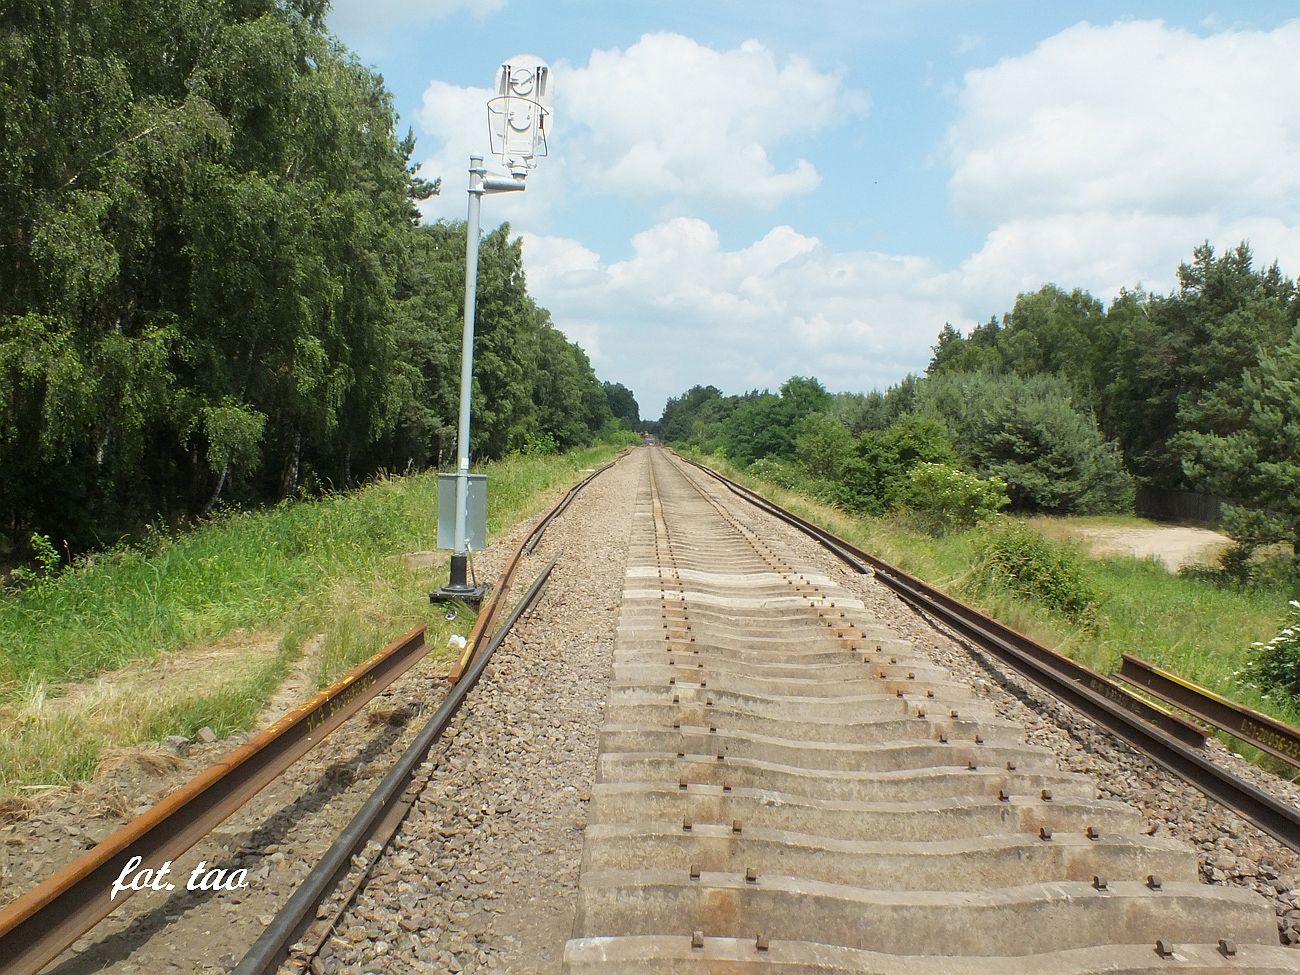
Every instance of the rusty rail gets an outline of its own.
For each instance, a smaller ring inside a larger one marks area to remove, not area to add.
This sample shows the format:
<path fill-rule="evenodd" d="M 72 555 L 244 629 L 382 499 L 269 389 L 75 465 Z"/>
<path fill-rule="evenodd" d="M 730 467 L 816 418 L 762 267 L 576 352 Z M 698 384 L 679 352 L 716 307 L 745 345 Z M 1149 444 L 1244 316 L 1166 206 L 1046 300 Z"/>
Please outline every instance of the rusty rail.
<path fill-rule="evenodd" d="M 119 891 L 117 898 L 109 898 L 113 883 L 132 859 L 139 855 L 138 869 L 161 867 L 162 862 L 177 858 L 279 776 L 428 652 L 422 625 L 384 648 L 312 698 L 226 755 L 204 771 L 0 911 L 0 954 L 4 975 L 34 975 L 125 901 L 134 891 Z M 524 553 L 521 545 L 471 632 L 464 655 L 453 670 L 452 684 L 460 677 L 494 625 Z M 617 458 L 580 481 L 534 527 L 525 541 L 534 547 L 543 532 L 583 486 L 615 463 Z"/>
<path fill-rule="evenodd" d="M 41 969 L 129 897 L 132 890 L 120 891 L 117 898 L 109 899 L 112 885 L 130 861 L 139 856 L 138 866 L 159 868 L 163 861 L 175 859 L 270 783 L 427 653 L 422 625 L 385 647 L 335 683 L 258 734 L 22 896 L 0 911 L 0 955 L 6 975 L 28 975 Z"/>
<path fill-rule="evenodd" d="M 516 573 L 525 555 L 531 555 L 552 522 L 564 512 L 580 492 L 593 480 L 627 454 L 625 449 L 612 461 L 596 469 L 570 488 L 557 504 L 538 520 L 520 545 L 515 551 L 480 611 L 460 657 L 449 673 L 449 681 L 454 686 L 471 664 L 472 659 L 487 633 L 492 632 L 504 602 L 513 584 Z"/>
<path fill-rule="evenodd" d="M 1204 747 L 1207 735 L 1200 727 L 1130 692 L 1120 684 L 1002 624 L 918 579 L 907 574 L 777 505 L 753 491 L 696 462 L 682 458 L 725 484 L 735 493 L 816 539 L 857 571 L 875 574 L 896 591 L 906 588 L 913 598 L 908 601 L 923 601 L 949 622 L 959 618 L 964 626 L 990 630 L 1017 660 L 1026 659 L 1109 700 L 1183 743 L 1198 748 Z"/>
<path fill-rule="evenodd" d="M 1123 654 L 1119 676 L 1128 682 L 1179 708 L 1292 765 L 1300 766 L 1300 730 L 1259 712 L 1242 706 L 1192 682 L 1177 676 L 1135 656 Z"/>
<path fill-rule="evenodd" d="M 1129 744 L 1157 764 L 1181 778 L 1292 849 L 1300 852 L 1300 811 L 1213 763 L 1165 728 L 1140 717 L 1128 706 L 1136 697 L 1112 681 L 1056 653 L 800 517 L 700 463 L 681 458 L 728 487 L 739 496 L 819 541 L 844 559 L 869 567 L 876 577 L 917 610 L 935 618 Z M 1172 721 L 1169 726 L 1196 729 L 1203 744 L 1206 735 L 1196 726 L 1143 702 L 1148 709 Z"/>
<path fill-rule="evenodd" d="M 516 620 L 531 606 L 556 563 L 553 558 L 491 638 L 487 640 L 508 598 L 517 573 L 526 556 L 532 554 L 549 525 L 567 509 L 579 492 L 628 453 L 625 449 L 612 461 L 596 469 L 570 488 L 560 500 L 536 522 L 514 552 L 479 613 L 464 650 L 447 678 L 453 687 L 440 708 L 331 847 L 314 868 L 235 969 L 236 975 L 273 971 L 308 926 L 317 906 L 327 897 L 351 861 L 352 854 L 369 839 L 384 847 L 399 827 L 415 797 L 402 791 L 414 776 L 416 767 L 439 737 L 480 676 L 492 653 L 503 641 Z M 365 871 L 357 880 L 358 887 L 349 893 L 340 912 L 365 880 Z M 332 930 L 334 918 L 323 925 Z"/>
<path fill-rule="evenodd" d="M 351 864 L 354 856 L 369 840 L 385 847 L 418 797 L 408 786 L 416 772 L 483 673 L 493 653 L 505 639 L 514 623 L 530 608 L 544 586 L 557 560 L 550 560 L 498 630 L 474 658 L 461 680 L 451 691 L 372 794 L 233 970 L 231 975 L 258 975 L 275 971 L 318 913 L 317 908 Z M 332 928 L 334 921 L 358 891 L 368 872 L 367 866 L 342 904 L 315 939 L 316 950 Z"/>

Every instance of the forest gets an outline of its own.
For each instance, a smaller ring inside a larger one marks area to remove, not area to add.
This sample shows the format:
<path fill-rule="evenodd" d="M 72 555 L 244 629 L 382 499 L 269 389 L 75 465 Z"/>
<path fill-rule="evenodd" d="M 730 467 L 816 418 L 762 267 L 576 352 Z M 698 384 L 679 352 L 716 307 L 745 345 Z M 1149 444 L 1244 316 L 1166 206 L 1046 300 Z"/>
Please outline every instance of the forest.
<path fill-rule="evenodd" d="M 10 558 L 22 558 L 33 535 L 70 553 L 112 542 L 146 524 L 178 525 L 224 505 L 257 504 L 354 485 L 371 474 L 446 464 L 455 452 L 465 245 L 464 224 L 420 224 L 418 205 L 440 189 L 412 166 L 413 135 L 400 133 L 385 82 L 325 31 L 326 0 L 148 0 L 132 3 L 13 0 L 0 27 L 0 466 L 0 539 Z M 626 387 L 600 383 L 583 351 L 561 334 L 526 289 L 519 242 L 504 225 L 485 235 L 479 269 L 473 454 L 478 459 L 565 449 L 638 422 L 636 402 Z"/>
<path fill-rule="evenodd" d="M 1010 510 L 1064 515 L 1131 511 L 1136 487 L 1197 492 L 1225 499 L 1223 527 L 1237 543 L 1225 558 L 1225 570 L 1248 573 L 1257 552 L 1268 547 L 1300 552 L 1300 295 L 1276 264 L 1257 270 L 1247 242 L 1218 255 L 1207 242 L 1177 269 L 1177 289 L 1167 295 L 1125 290 L 1107 306 L 1085 291 L 1048 285 L 1017 298 L 1011 310 L 964 335 L 949 323 L 940 331 L 924 376 L 910 375 L 884 392 L 830 394 L 815 378 L 793 377 L 775 393 L 764 390 L 726 397 L 714 386 L 696 386 L 668 402 L 657 428 L 664 440 L 722 454 L 762 478 L 805 491 L 852 512 L 878 514 L 894 509 Z"/>

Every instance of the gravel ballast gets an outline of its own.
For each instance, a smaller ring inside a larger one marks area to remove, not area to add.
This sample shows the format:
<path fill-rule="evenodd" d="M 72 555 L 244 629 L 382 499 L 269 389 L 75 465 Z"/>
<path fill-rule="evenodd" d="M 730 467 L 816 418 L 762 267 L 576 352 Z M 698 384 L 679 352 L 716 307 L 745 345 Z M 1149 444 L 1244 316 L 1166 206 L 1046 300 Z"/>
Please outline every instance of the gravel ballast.
<path fill-rule="evenodd" d="M 427 788 L 318 960 L 325 971 L 344 973 L 509 971 L 513 973 L 556 972 L 573 919 L 587 802 L 590 797 L 626 559 L 631 514 L 645 461 L 639 451 L 596 479 L 552 526 L 517 578 L 522 590 L 552 556 L 560 559 L 538 601 L 501 646 L 430 760 L 434 768 Z"/>

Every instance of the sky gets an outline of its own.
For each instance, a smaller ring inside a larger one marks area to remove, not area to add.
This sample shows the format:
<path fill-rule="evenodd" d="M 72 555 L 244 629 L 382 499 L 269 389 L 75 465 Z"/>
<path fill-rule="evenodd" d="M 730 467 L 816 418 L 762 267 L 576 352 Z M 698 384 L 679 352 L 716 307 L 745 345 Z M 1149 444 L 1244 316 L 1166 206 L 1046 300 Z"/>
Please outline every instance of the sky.
<path fill-rule="evenodd" d="M 402 130 L 413 129 L 422 176 L 442 179 L 442 192 L 423 208 L 425 220 L 465 219 L 468 156 L 489 153 L 486 104 L 498 65 L 515 55 L 533 53 L 551 65 L 555 102 L 547 155 L 528 178 L 526 192 L 484 198 L 484 228 L 507 222 L 522 240 L 529 290 L 563 332 L 586 350 L 600 378 L 630 386 L 646 418 L 658 417 L 666 398 L 701 383 L 732 393 L 778 386 L 791 375 L 815 375 L 832 391 L 880 390 L 926 367 L 935 337 L 947 321 L 966 331 L 1048 282 L 1111 299 L 1124 287 L 1169 292 L 1178 266 L 1202 240 L 1222 249 L 1248 239 L 1261 266 L 1277 261 L 1289 276 L 1300 274 L 1300 10 L 1294 2 L 1058 2 L 1054 0 L 798 0 L 618 0 L 334 0 L 329 28 L 393 90 Z"/>

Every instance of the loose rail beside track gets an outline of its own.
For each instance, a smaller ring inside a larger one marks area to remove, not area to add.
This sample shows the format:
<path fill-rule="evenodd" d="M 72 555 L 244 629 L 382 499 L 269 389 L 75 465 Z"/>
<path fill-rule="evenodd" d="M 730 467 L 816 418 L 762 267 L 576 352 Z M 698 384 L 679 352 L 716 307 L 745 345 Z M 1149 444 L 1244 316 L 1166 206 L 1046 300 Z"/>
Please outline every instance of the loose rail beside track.
<path fill-rule="evenodd" d="M 555 565 L 554 558 L 545 566 L 491 639 L 475 654 L 468 668 L 435 712 L 337 839 L 304 879 L 262 935 L 233 970 L 232 975 L 259 975 L 275 971 L 316 916 L 318 906 L 329 894 L 367 841 L 386 846 L 416 798 L 410 787 L 418 769 L 478 681 L 491 658 L 517 620 L 532 606 Z M 312 947 L 318 949 L 338 915 L 365 879 L 362 875 L 344 902 L 313 937 Z"/>
<path fill-rule="evenodd" d="M 178 857 L 270 783 L 427 653 L 423 627 L 417 627 L 232 752 L 24 895 L 0 910 L 0 954 L 6 975 L 36 972 L 118 907 L 134 892 L 130 889 L 109 894 L 128 862 L 155 866 Z"/>
<path fill-rule="evenodd" d="M 416 627 L 258 734 L 0 911 L 0 958 L 4 975 L 34 975 L 126 901 L 134 891 L 129 889 L 110 898 L 113 883 L 132 859 L 143 869 L 180 856 L 268 785 L 427 654 L 423 627 Z M 595 477 L 612 466 L 612 462 L 589 473 L 543 515 L 513 553 L 471 631 L 465 652 L 450 675 L 453 685 L 466 674 L 480 672 L 475 661 L 486 658 L 504 636 L 521 608 L 492 636 L 524 556 L 532 552 L 548 526 Z M 357 831 L 372 835 L 379 831 L 382 815 L 394 803 L 394 796 L 376 794 L 362 811 L 374 813 L 373 821 L 353 824 Z M 473 682 L 449 696 L 457 708 Z M 440 735 L 442 726 L 429 733 L 429 745 Z M 549 573 L 549 565 L 535 585 L 540 587 Z"/>
<path fill-rule="evenodd" d="M 813 537 L 829 543 L 827 547 L 870 566 L 875 576 L 920 612 L 961 635 L 1143 753 L 1153 761 L 1188 782 L 1294 850 L 1300 850 L 1300 809 L 1271 795 L 1205 757 L 1196 748 L 1205 742 L 1205 731 L 1143 701 L 1109 679 L 1049 649 L 773 503 L 711 469 L 695 463 L 695 467 L 729 488 L 732 492 Z"/>
<path fill-rule="evenodd" d="M 1133 655 L 1123 654 L 1120 677 L 1130 683 L 1208 723 L 1225 731 L 1293 765 L 1300 766 L 1300 731 L 1269 716 L 1240 705 Z"/>

